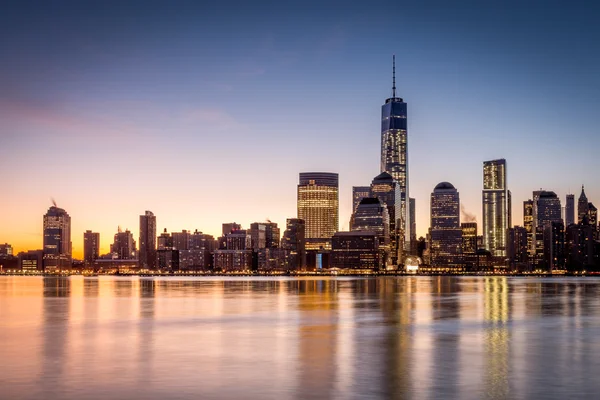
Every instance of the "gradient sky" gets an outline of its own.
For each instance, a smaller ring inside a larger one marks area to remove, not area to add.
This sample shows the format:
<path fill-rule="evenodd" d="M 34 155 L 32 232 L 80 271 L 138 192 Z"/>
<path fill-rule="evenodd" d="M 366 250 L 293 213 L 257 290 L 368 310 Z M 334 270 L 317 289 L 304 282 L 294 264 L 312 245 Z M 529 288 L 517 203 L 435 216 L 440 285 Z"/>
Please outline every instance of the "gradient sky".
<path fill-rule="evenodd" d="M 328 2 L 234 1 L 127 1 L 7 1 L 0 16 L 0 210 L 0 242 L 9 242 L 18 250 L 42 248 L 42 218 L 53 198 L 71 214 L 74 255 L 81 258 L 83 230 L 90 229 L 101 233 L 101 251 L 106 253 L 118 226 L 132 230 L 137 241 L 140 214 L 149 209 L 157 215 L 158 230 L 198 229 L 217 236 L 223 222 L 249 223 L 269 219 L 284 226 L 286 217 L 296 217 L 296 187 L 300 171 L 327 171 L 340 173 L 340 229 L 347 229 L 351 208 L 351 185 L 366 185 L 379 173 L 380 107 L 391 94 L 391 55 L 396 53 L 398 94 L 408 103 L 410 192 L 417 202 L 417 231 L 423 236 L 429 225 L 429 195 L 437 183 L 448 180 L 458 188 L 463 205 L 481 221 L 482 161 L 506 157 L 509 188 L 513 194 L 513 222 L 522 223 L 522 202 L 539 188 L 557 191 L 563 203 L 566 192 L 578 194 L 583 183 L 591 201 L 600 202 L 597 113 L 600 108 L 600 7 L 589 1 L 440 1 Z"/>

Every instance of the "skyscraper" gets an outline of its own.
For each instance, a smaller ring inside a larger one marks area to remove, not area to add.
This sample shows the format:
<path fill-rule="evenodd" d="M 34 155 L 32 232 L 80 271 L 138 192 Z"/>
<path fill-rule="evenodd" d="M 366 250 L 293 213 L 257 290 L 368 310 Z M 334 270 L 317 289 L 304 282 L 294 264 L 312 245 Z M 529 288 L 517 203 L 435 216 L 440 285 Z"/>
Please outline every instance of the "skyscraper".
<path fill-rule="evenodd" d="M 300 270 L 305 268 L 306 264 L 305 239 L 305 224 L 302 219 L 290 218 L 286 220 L 286 227 L 281 244 L 282 248 L 289 251 L 289 254 L 287 264 L 289 270 Z"/>
<path fill-rule="evenodd" d="M 584 186 L 582 184 L 582 188 L 581 193 L 578 200 L 578 206 L 577 210 L 578 214 L 578 223 L 582 223 L 585 217 L 587 217 L 589 212 L 589 205 L 587 197 L 584 190 Z"/>
<path fill-rule="evenodd" d="M 431 197 L 431 226 L 430 230 L 431 238 L 431 265 L 437 267 L 453 268 L 460 267 L 462 263 L 461 257 L 462 249 L 462 232 L 460 224 L 460 206 L 459 193 L 453 185 L 447 182 L 441 182 L 435 187 Z"/>
<path fill-rule="evenodd" d="M 358 205 L 363 198 L 372 196 L 371 195 L 370 188 L 370 186 L 353 186 L 352 189 L 352 199 L 353 203 L 352 212 L 355 212 Z"/>
<path fill-rule="evenodd" d="M 59 208 L 55 205 L 49 208 L 43 219 L 43 228 L 44 236 L 43 240 L 44 268 L 46 270 L 68 269 L 71 268 L 72 255 L 71 232 L 71 219 L 67 212 L 63 209 Z"/>
<path fill-rule="evenodd" d="M 485 249 L 489 251 L 493 256 L 506 257 L 506 251 L 507 231 L 511 218 L 511 211 L 509 208 L 509 192 L 507 188 L 506 159 L 499 159 L 483 162 L 483 190 L 482 194 L 483 214 L 483 236 Z"/>
<path fill-rule="evenodd" d="M 339 179 L 337 173 L 314 172 L 308 172 L 299 174 L 299 184 L 297 188 L 297 204 L 298 218 L 305 221 L 306 245 L 306 250 L 317 250 L 322 247 L 326 249 L 331 249 L 331 239 L 334 233 L 338 231 L 339 221 L 339 190 L 338 192 Z"/>
<path fill-rule="evenodd" d="M 566 196 L 565 217 L 565 226 L 567 227 L 575 223 L 575 209 L 574 194 L 567 194 Z"/>
<path fill-rule="evenodd" d="M 396 180 L 387 172 L 383 172 L 374 178 L 371 184 L 371 196 L 378 199 L 384 204 L 386 204 L 389 218 L 390 246 L 390 263 L 395 266 L 399 264 L 402 260 L 404 245 L 404 237 L 399 230 L 401 227 L 400 221 L 401 217 L 400 199 L 401 197 L 400 186 Z"/>
<path fill-rule="evenodd" d="M 136 245 L 135 241 L 131 232 L 127 229 L 124 233 L 119 226 L 118 231 L 114 236 L 114 241 L 111 247 L 111 253 L 114 253 L 118 259 L 123 260 L 132 260 L 136 259 L 137 254 Z"/>
<path fill-rule="evenodd" d="M 377 240 L 380 253 L 379 259 L 381 263 L 380 268 L 387 268 L 389 263 L 390 241 L 389 217 L 386 204 L 381 202 L 378 198 L 371 198 L 367 197 L 362 199 L 357 207 L 353 221 L 352 231 L 369 231 L 375 233 Z"/>
<path fill-rule="evenodd" d="M 410 253 L 413 256 L 417 254 L 417 244 L 416 221 L 416 202 L 415 198 L 409 198 L 409 215 L 410 237 L 410 241 L 409 245 Z"/>
<path fill-rule="evenodd" d="M 393 62 L 393 78 L 392 97 L 386 99 L 385 103 L 382 107 L 381 140 L 381 160 L 380 171 L 389 173 L 398 184 L 400 193 L 399 204 L 399 212 L 395 213 L 395 218 L 399 223 L 395 230 L 403 237 L 399 242 L 403 247 L 400 251 L 409 251 L 411 233 L 410 229 L 409 196 L 408 155 L 407 130 L 407 105 L 402 98 L 396 97 L 395 72 L 395 56 Z M 403 254 L 399 254 L 400 258 L 397 262 L 402 263 Z"/>
<path fill-rule="evenodd" d="M 533 212 L 534 208 L 533 204 L 535 202 L 530 199 L 523 202 L 523 226 L 527 233 L 527 247 L 530 254 L 533 255 L 535 251 L 535 246 L 533 245 L 534 233 Z"/>
<path fill-rule="evenodd" d="M 86 265 L 90 265 L 94 263 L 99 256 L 99 250 L 100 242 L 99 233 L 94 232 L 87 230 L 84 234 L 84 262 Z"/>
<path fill-rule="evenodd" d="M 151 211 L 145 211 L 145 215 L 140 215 L 139 253 L 139 262 L 140 268 L 148 269 L 152 269 L 156 268 L 157 257 L 156 252 L 156 241 L 157 237 L 156 226 L 156 218 Z"/>

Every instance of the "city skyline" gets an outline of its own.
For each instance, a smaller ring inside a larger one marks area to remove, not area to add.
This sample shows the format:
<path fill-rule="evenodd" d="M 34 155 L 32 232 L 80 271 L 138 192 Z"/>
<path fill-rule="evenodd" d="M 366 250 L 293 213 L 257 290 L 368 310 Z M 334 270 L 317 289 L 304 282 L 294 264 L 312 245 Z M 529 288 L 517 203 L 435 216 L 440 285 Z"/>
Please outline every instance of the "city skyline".
<path fill-rule="evenodd" d="M 424 236 L 428 228 L 429 192 L 437 182 L 450 181 L 461 191 L 461 202 L 481 226 L 481 161 L 505 158 L 509 166 L 508 186 L 512 193 L 512 224 L 522 224 L 522 204 L 537 188 L 556 192 L 564 205 L 566 193 L 577 194 L 582 183 L 591 202 L 598 201 L 600 189 L 594 185 L 600 162 L 594 155 L 599 143 L 595 118 L 599 57 L 592 51 L 593 13 L 574 7 L 519 8 L 522 18 L 514 19 L 508 6 L 483 10 L 465 3 L 426 11 L 423 6 L 397 7 L 395 17 L 406 24 L 404 45 L 369 17 L 391 18 L 365 6 L 324 9 L 312 32 L 301 38 L 273 23 L 262 29 L 259 22 L 232 17 L 233 33 L 248 32 L 245 51 L 235 44 L 236 36 L 208 40 L 224 28 L 205 22 L 220 9 L 199 10 L 188 4 L 178 6 L 189 13 L 178 26 L 162 24 L 160 6 L 135 23 L 136 7 L 124 9 L 121 20 L 111 20 L 111 3 L 100 13 L 116 24 L 115 35 L 93 18 L 94 11 L 36 8 L 32 11 L 13 4 L 3 16 L 2 33 L 14 39 L 0 44 L 9 61 L 0 68 L 0 117 L 3 127 L 0 139 L 1 184 L 7 188 L 0 202 L 0 242 L 11 242 L 16 252 L 41 248 L 42 230 L 39 216 L 49 207 L 53 196 L 72 218 L 73 257 L 83 257 L 83 231 L 100 232 L 101 253 L 106 253 L 118 225 L 130 230 L 137 242 L 140 213 L 150 209 L 157 217 L 157 232 L 197 229 L 218 237 L 222 221 L 235 221 L 247 227 L 253 222 L 271 220 L 284 227 L 286 219 L 296 217 L 296 175 L 306 170 L 339 173 L 339 228 L 346 229 L 352 210 L 351 186 L 367 185 L 379 171 L 380 105 L 392 92 L 390 57 L 396 53 L 397 95 L 410 104 L 408 128 L 410 147 L 410 196 L 416 198 L 417 236 Z M 158 41 L 140 47 L 137 37 L 150 37 L 158 21 Z M 297 23 L 308 16 L 279 9 L 285 20 Z M 470 37 L 475 30 L 489 40 L 485 45 Z M 461 11 L 480 16 L 465 23 Z M 572 21 L 554 33 L 554 22 Z M 560 118 L 556 118 L 556 101 L 560 102 Z M 25 55 L 20 48 L 38 49 Z M 535 44 L 536 52 L 531 54 L 527 45 Z"/>

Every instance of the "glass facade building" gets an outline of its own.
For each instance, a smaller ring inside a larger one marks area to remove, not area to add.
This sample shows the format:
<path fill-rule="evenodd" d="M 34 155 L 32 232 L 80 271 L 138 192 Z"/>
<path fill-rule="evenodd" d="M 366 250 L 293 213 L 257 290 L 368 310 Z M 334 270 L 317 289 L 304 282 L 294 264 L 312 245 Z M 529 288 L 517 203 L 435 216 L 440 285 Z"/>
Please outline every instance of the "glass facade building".
<path fill-rule="evenodd" d="M 401 197 L 400 186 L 396 180 L 387 172 L 383 172 L 374 178 L 371 184 L 371 196 L 378 199 L 387 206 L 389 220 L 390 242 L 390 263 L 397 266 L 402 260 L 404 237 L 400 233 L 400 222 L 401 204 L 400 199 Z"/>
<path fill-rule="evenodd" d="M 483 214 L 483 232 L 484 246 L 493 256 L 506 257 L 507 231 L 511 223 L 510 196 L 507 185 L 506 160 L 502 159 L 486 161 L 483 164 L 483 190 L 482 194 Z"/>
<path fill-rule="evenodd" d="M 459 194 L 453 185 L 447 182 L 442 182 L 435 187 L 431 197 L 431 226 L 430 230 L 431 242 L 431 265 L 437 267 L 443 267 L 454 268 L 462 266 L 462 230 L 460 224 L 460 207 Z"/>
<path fill-rule="evenodd" d="M 139 267 L 146 269 L 155 269 L 157 261 L 156 247 L 157 245 L 156 216 L 150 211 L 145 211 L 145 215 L 140 215 L 139 251 Z"/>
<path fill-rule="evenodd" d="M 357 207 L 353 221 L 352 231 L 367 231 L 374 232 L 377 236 L 379 245 L 381 268 L 387 268 L 389 264 L 390 242 L 390 237 L 389 218 L 387 206 L 377 198 L 363 198 Z"/>
<path fill-rule="evenodd" d="M 288 270 L 303 270 L 306 265 L 305 236 L 305 224 L 303 220 L 294 218 L 286 219 L 286 227 L 281 244 L 282 248 L 289 251 L 287 263 Z"/>
<path fill-rule="evenodd" d="M 574 195 L 572 194 L 567 194 L 566 196 L 565 217 L 565 226 L 567 227 L 575 223 L 575 206 Z"/>
<path fill-rule="evenodd" d="M 48 270 L 67 269 L 71 269 L 72 257 L 71 230 L 71 219 L 68 213 L 63 209 L 53 206 L 51 206 L 43 218 L 43 227 L 44 237 L 43 239 L 44 269 Z"/>
<path fill-rule="evenodd" d="M 402 263 L 402 257 L 410 251 L 411 228 L 410 223 L 409 197 L 408 154 L 407 131 L 407 105 L 402 98 L 395 97 L 395 85 L 394 83 L 393 96 L 387 99 L 381 110 L 381 158 L 380 171 L 390 174 L 394 180 L 398 183 L 399 189 L 399 211 L 394 215 L 397 222 L 396 231 L 402 238 L 399 242 L 402 246 L 400 249 L 398 262 Z"/>
<path fill-rule="evenodd" d="M 84 263 L 87 265 L 91 265 L 97 260 L 99 256 L 100 240 L 100 233 L 94 232 L 87 230 L 84 234 Z"/>
<path fill-rule="evenodd" d="M 338 231 L 339 221 L 339 178 L 337 173 L 311 172 L 299 174 L 299 184 L 297 190 L 297 204 L 298 218 L 305 221 L 305 230 L 306 246 L 307 250 L 323 248 L 327 249 L 331 249 L 331 239 L 334 233 Z"/>

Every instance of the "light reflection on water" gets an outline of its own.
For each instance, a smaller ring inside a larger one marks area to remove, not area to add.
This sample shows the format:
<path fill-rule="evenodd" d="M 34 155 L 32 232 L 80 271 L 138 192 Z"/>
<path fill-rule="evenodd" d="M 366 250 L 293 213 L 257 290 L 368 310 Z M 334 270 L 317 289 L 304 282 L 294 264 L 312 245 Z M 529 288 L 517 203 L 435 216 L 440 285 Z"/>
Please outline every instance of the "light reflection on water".
<path fill-rule="evenodd" d="M 341 399 L 364 398 L 465 399 L 594 398 L 600 391 L 600 383 L 596 376 L 600 368 L 600 278 L 421 277 L 292 279 L 238 278 L 82 278 L 0 277 L 0 398 L 13 399 L 234 399 Z"/>

